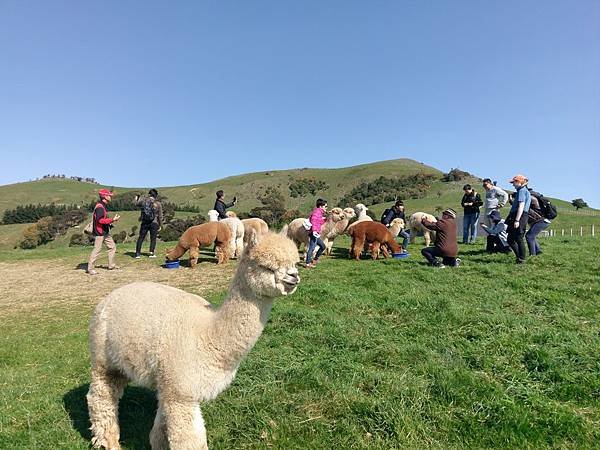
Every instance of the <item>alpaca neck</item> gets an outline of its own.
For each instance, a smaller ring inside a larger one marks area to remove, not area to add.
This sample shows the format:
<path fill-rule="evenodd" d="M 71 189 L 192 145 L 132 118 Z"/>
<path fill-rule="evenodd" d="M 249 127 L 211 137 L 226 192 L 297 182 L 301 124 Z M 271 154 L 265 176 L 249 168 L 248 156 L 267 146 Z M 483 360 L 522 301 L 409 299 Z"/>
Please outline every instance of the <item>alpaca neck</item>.
<path fill-rule="evenodd" d="M 238 274 L 234 279 L 232 286 L 222 306 L 218 309 L 214 318 L 208 338 L 216 359 L 222 368 L 228 370 L 235 370 L 243 358 L 252 348 L 261 334 L 266 324 L 271 310 L 273 299 L 256 295 L 247 284 L 245 279 Z"/>

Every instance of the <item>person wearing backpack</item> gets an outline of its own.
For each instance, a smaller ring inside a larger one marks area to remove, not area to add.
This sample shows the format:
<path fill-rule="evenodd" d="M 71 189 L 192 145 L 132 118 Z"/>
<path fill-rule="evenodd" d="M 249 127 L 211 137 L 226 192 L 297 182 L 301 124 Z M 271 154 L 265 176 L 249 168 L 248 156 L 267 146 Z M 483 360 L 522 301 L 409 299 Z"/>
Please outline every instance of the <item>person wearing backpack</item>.
<path fill-rule="evenodd" d="M 402 200 L 397 200 L 393 206 L 385 210 L 384 211 L 381 217 L 381 221 L 385 226 L 389 228 L 393 220 L 397 218 L 401 218 L 406 222 L 404 208 L 404 204 Z M 405 250 L 408 246 L 410 236 L 406 230 L 402 230 L 399 234 L 403 239 L 402 246 Z"/>
<path fill-rule="evenodd" d="M 508 237 L 507 240 L 509 245 L 515 254 L 517 264 L 524 264 L 526 259 L 526 254 L 524 238 L 531 201 L 531 195 L 527 187 L 528 179 L 523 175 L 518 174 L 509 181 L 516 190 L 510 211 L 505 222 L 507 226 Z"/>
<path fill-rule="evenodd" d="M 99 199 L 94 208 L 92 223 L 93 225 L 92 234 L 94 237 L 94 247 L 88 261 L 87 272 L 90 275 L 97 275 L 95 268 L 95 263 L 101 251 L 103 243 L 108 248 L 108 269 L 112 270 L 120 268 L 114 263 L 114 257 L 116 253 L 116 245 L 113 239 L 110 235 L 110 229 L 113 225 L 112 224 L 121 218 L 117 213 L 113 218 L 108 218 L 107 209 L 108 205 L 111 201 L 113 193 L 107 189 L 99 189 Z"/>
<path fill-rule="evenodd" d="M 550 226 L 551 221 L 547 216 L 556 217 L 555 211 L 551 212 L 551 207 L 547 205 L 551 203 L 542 195 L 528 188 L 531 195 L 531 203 L 529 211 L 528 220 L 529 228 L 525 235 L 526 240 L 530 256 L 535 256 L 542 253 L 537 237 L 541 232 Z"/>
<path fill-rule="evenodd" d="M 461 201 L 461 205 L 464 209 L 463 222 L 463 244 L 471 244 L 475 243 L 480 213 L 480 208 L 483 204 L 482 200 L 479 194 L 474 190 L 470 184 L 467 184 L 463 186 L 464 194 Z"/>
<path fill-rule="evenodd" d="M 141 200 L 139 196 L 134 197 L 136 205 L 141 207 L 140 219 L 140 233 L 136 245 L 135 259 L 140 259 L 142 245 L 148 232 L 150 232 L 150 249 L 149 258 L 156 258 L 155 252 L 157 235 L 161 228 L 163 223 L 163 213 L 161 203 L 157 200 L 158 192 L 156 189 L 150 189 L 147 197 Z"/>

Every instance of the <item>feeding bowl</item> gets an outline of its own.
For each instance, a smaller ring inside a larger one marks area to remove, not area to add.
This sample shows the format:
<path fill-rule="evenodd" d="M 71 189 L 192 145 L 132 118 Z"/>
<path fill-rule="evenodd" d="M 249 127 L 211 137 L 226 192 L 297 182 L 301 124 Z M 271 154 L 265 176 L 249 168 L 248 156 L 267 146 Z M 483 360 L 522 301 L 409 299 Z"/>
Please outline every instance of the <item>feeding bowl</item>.
<path fill-rule="evenodd" d="M 176 269 L 180 267 L 179 259 L 174 261 L 165 261 L 165 263 L 164 267 L 168 269 Z"/>
<path fill-rule="evenodd" d="M 399 253 L 393 253 L 393 258 L 398 259 L 404 259 L 409 257 L 410 255 L 410 253 L 406 252 L 401 252 Z"/>

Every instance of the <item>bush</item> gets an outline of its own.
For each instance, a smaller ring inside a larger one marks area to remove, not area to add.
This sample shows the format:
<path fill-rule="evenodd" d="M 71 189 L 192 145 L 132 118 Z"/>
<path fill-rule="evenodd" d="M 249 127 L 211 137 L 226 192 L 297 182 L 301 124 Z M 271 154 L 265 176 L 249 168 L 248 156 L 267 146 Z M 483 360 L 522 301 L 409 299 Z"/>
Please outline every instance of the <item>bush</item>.
<path fill-rule="evenodd" d="M 415 199 L 424 197 L 427 190 L 430 186 L 435 177 L 429 174 L 418 174 L 397 178 L 387 178 L 382 176 L 371 182 L 364 182 L 354 188 L 339 201 L 339 205 L 353 205 L 357 203 L 363 203 L 367 205 L 377 204 L 387 202 L 392 202 L 398 199 L 409 198 Z"/>
<path fill-rule="evenodd" d="M 202 224 L 207 221 L 200 215 L 193 217 L 189 217 L 185 219 L 175 219 L 164 225 L 159 233 L 159 238 L 163 241 L 174 241 L 178 240 L 183 233 L 190 227 L 196 225 Z"/>
<path fill-rule="evenodd" d="M 125 242 L 128 236 L 126 231 L 124 230 L 123 230 L 118 233 L 113 234 L 113 236 L 112 236 L 115 243 L 121 243 Z"/>
<path fill-rule="evenodd" d="M 70 247 L 75 246 L 85 246 L 92 245 L 94 241 L 94 237 L 91 235 L 87 235 L 79 233 L 76 233 L 71 236 L 69 244 Z"/>
<path fill-rule="evenodd" d="M 28 227 L 23 231 L 23 235 L 22 239 L 19 243 L 19 247 L 23 249 L 32 249 L 37 247 L 39 243 L 39 235 L 38 231 L 37 224 L 35 224 Z"/>
<path fill-rule="evenodd" d="M 66 211 L 60 215 L 55 217 L 45 217 L 37 221 L 37 223 L 25 229 L 23 233 L 23 237 L 19 245 L 22 249 L 31 249 L 54 240 L 57 236 L 65 234 L 71 227 L 78 225 L 86 219 L 87 215 L 86 210 L 78 209 Z"/>
<path fill-rule="evenodd" d="M 448 173 L 443 175 L 442 180 L 443 182 L 459 181 L 466 178 L 472 177 L 473 176 L 469 173 L 461 170 L 457 168 L 453 169 L 451 169 Z"/>
<path fill-rule="evenodd" d="M 328 189 L 329 185 L 325 182 L 321 180 L 317 180 L 313 177 L 309 178 L 300 178 L 292 180 L 289 184 L 290 196 L 294 198 L 307 196 L 308 194 L 315 195 L 317 191 L 322 191 Z"/>

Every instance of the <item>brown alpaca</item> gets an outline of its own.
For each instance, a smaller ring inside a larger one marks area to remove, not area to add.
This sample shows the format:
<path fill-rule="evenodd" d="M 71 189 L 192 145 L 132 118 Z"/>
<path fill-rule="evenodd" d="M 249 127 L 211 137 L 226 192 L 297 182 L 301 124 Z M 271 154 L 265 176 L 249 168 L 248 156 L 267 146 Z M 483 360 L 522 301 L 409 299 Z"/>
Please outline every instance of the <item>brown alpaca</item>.
<path fill-rule="evenodd" d="M 370 221 L 356 223 L 348 232 L 352 239 L 352 243 L 350 253 L 356 260 L 360 260 L 360 256 L 366 242 L 372 244 L 371 255 L 374 260 L 378 259 L 380 248 L 386 258 L 389 256 L 387 248 L 389 247 L 393 253 L 401 253 L 402 247 L 396 243 L 392 235 L 385 225 L 378 222 Z"/>
<path fill-rule="evenodd" d="M 215 245 L 215 252 L 217 259 L 217 264 L 221 264 L 227 262 L 229 258 L 229 243 L 231 239 L 231 233 L 230 229 L 226 224 L 219 222 L 209 222 L 199 225 L 193 226 L 187 229 L 180 238 L 177 247 L 171 250 L 168 250 L 166 256 L 167 260 L 172 261 L 179 259 L 189 249 L 190 261 L 190 267 L 195 268 L 199 257 L 199 248 Z"/>

